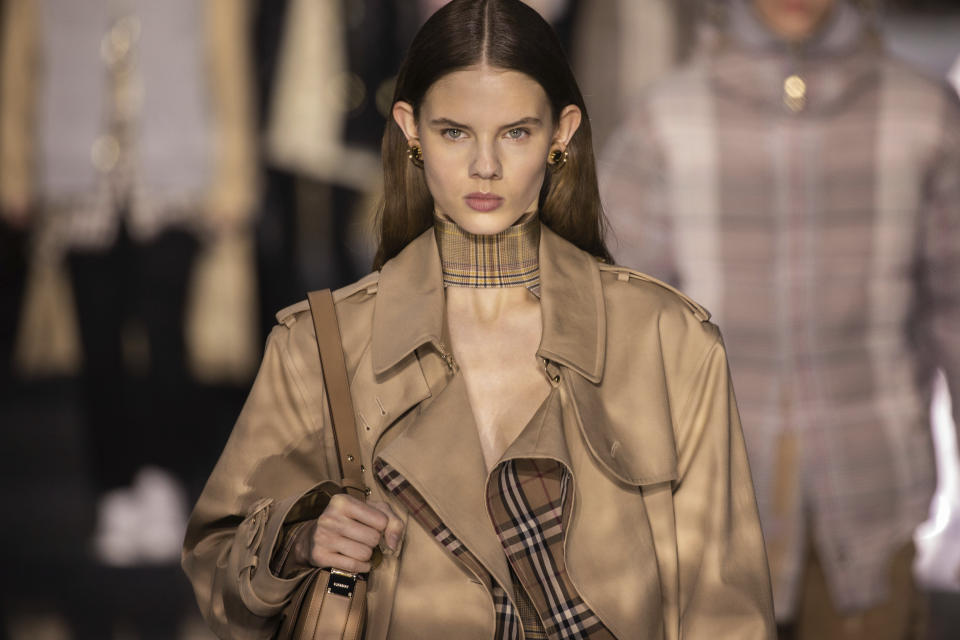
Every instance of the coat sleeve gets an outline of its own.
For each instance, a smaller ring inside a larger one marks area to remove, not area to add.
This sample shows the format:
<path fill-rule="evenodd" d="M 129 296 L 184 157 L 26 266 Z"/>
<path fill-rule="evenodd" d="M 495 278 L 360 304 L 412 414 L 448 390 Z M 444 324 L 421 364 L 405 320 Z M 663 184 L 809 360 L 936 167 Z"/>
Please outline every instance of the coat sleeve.
<path fill-rule="evenodd" d="M 28 213 L 31 204 L 33 187 L 33 156 L 34 148 L 32 115 L 37 81 L 37 44 L 40 40 L 38 18 L 39 8 L 37 0 L 9 0 L 2 6 L 2 33 L 0 37 L 0 215 L 17 212 Z"/>
<path fill-rule="evenodd" d="M 281 578 L 270 566 L 286 528 L 319 515 L 338 486 L 330 481 L 335 464 L 326 403 L 315 345 L 309 353 L 314 334 L 299 327 L 277 326 L 270 335 L 259 372 L 235 426 L 191 516 L 183 550 L 182 565 L 193 586 L 202 615 L 220 638 L 267 638 L 275 634 L 281 612 L 306 573 Z"/>
<path fill-rule="evenodd" d="M 692 381 L 678 421 L 678 478 L 674 485 L 673 499 L 676 525 L 680 638 L 687 639 L 714 638 L 775 638 L 775 627 L 769 573 L 751 475 L 724 347 L 718 334 Z"/>
<path fill-rule="evenodd" d="M 940 148 L 932 163 L 926 185 L 927 191 L 924 212 L 922 263 L 919 270 L 924 337 L 934 364 L 945 372 L 952 400 L 954 422 L 960 430 L 960 100 L 950 89 L 945 104 L 944 125 Z"/>

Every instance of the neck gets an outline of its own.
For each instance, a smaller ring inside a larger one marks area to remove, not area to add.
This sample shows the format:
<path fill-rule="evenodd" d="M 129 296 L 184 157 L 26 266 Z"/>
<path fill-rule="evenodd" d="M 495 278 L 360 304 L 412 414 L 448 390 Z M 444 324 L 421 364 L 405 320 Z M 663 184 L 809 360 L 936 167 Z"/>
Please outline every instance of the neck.
<path fill-rule="evenodd" d="M 535 215 L 496 234 L 482 235 L 469 233 L 451 221 L 436 218 L 434 227 L 443 270 L 443 283 L 447 287 L 491 288 L 521 287 L 535 291 L 539 288 L 539 255 L 540 221 Z"/>

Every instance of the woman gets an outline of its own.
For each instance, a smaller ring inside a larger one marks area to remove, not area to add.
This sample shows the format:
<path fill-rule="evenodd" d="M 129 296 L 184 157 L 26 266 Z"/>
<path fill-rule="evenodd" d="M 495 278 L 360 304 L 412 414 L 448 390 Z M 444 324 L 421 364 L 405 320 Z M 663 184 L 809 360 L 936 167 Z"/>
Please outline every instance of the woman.
<path fill-rule="evenodd" d="M 279 613 L 310 565 L 366 572 L 375 545 L 384 551 L 383 562 L 369 576 L 367 638 L 502 638 L 773 637 L 769 582 L 753 492 L 722 343 L 705 310 L 663 284 L 608 263 L 585 105 L 553 32 L 535 12 L 517 0 L 453 0 L 422 26 L 401 69 L 383 147 L 385 189 L 376 272 L 335 294 L 370 500 L 365 504 L 323 487 L 337 471 L 313 329 L 305 302 L 280 313 L 250 398 L 192 516 L 183 561 L 208 622 L 224 637 L 265 637 L 277 627 Z"/>

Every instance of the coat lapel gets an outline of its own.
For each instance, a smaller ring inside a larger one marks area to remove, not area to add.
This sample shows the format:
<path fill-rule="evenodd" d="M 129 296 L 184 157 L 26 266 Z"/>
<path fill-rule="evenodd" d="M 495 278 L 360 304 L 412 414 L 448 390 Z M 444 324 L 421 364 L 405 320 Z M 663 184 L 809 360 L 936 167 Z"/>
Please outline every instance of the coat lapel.
<path fill-rule="evenodd" d="M 613 345 L 613 351 L 608 353 L 608 325 L 621 319 L 609 317 L 597 260 L 544 227 L 541 236 L 541 258 L 543 334 L 538 355 L 566 367 L 572 375 L 562 371 L 570 398 L 570 408 L 592 453 L 615 478 L 625 483 L 639 485 L 659 482 L 676 478 L 676 453 L 670 409 L 665 401 L 667 390 L 656 336 L 631 332 L 630 327 L 618 328 L 617 335 L 628 336 L 632 344 Z M 605 370 L 631 372 L 630 376 L 605 374 Z M 656 328 L 658 324 L 654 321 L 645 325 Z M 645 381 L 640 389 L 636 384 L 637 380 Z"/>
<path fill-rule="evenodd" d="M 541 309 L 543 321 L 543 331 L 538 356 L 567 366 L 594 383 L 599 383 L 603 374 L 606 339 L 605 312 L 599 270 L 593 257 L 571 245 L 544 225 L 541 233 L 540 256 L 541 282 Z"/>
<path fill-rule="evenodd" d="M 373 315 L 372 362 L 374 375 L 381 376 L 392 367 L 410 355 L 420 346 L 429 342 L 440 345 L 445 311 L 441 263 L 432 227 L 419 236 L 383 266 Z"/>
<path fill-rule="evenodd" d="M 581 415 L 564 381 L 554 389 L 528 424 L 504 455 L 501 462 L 510 459 L 549 459 L 559 461 L 571 474 L 573 497 L 564 527 L 564 558 L 569 576 L 579 596 L 616 637 L 659 637 L 662 631 L 662 617 L 646 615 L 651 611 L 660 611 L 661 593 L 658 564 L 644 501 L 638 487 L 612 480 L 588 448 L 580 425 Z"/>
<path fill-rule="evenodd" d="M 486 512 L 484 489 L 487 476 L 475 423 L 462 376 L 456 375 L 420 412 L 399 435 L 378 451 L 377 456 L 394 468 L 417 490 L 447 527 L 486 567 L 503 586 L 511 582 L 502 548 Z"/>
<path fill-rule="evenodd" d="M 585 445 L 578 422 L 581 417 L 567 390 L 561 388 L 562 426 L 555 429 L 564 432 L 569 444 L 574 493 L 571 514 L 565 530 L 564 553 L 570 578 L 582 599 L 616 637 L 658 638 L 662 633 L 662 617 L 648 614 L 661 611 L 661 591 L 657 559 L 644 502 L 639 488 L 612 480 Z"/>

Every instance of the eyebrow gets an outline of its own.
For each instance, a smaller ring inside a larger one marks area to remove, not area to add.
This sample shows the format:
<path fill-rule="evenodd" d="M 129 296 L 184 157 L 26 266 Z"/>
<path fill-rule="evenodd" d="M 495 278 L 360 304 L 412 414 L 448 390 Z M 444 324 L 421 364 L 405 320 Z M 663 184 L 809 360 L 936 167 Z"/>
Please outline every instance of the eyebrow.
<path fill-rule="evenodd" d="M 459 129 L 468 130 L 472 130 L 469 126 L 452 120 L 448 118 L 439 118 L 430 121 L 430 126 L 442 126 Z M 510 129 L 525 125 L 534 126 L 538 126 L 542 125 L 542 121 L 538 118 L 532 117 L 526 117 L 519 120 L 501 126 L 500 129 Z"/>

